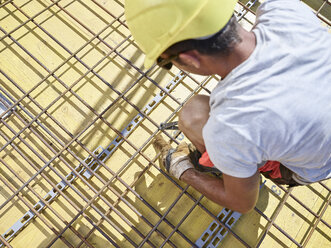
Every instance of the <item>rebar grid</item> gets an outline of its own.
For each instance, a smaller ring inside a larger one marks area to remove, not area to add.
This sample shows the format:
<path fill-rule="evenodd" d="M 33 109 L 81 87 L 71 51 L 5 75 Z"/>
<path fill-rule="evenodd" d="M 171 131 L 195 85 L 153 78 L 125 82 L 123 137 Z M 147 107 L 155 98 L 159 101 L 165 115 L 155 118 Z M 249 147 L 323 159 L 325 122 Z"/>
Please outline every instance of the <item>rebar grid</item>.
<path fill-rule="evenodd" d="M 257 238 L 256 244 L 249 244 L 239 232 L 234 231 L 217 218 L 215 210 L 206 199 L 188 186 L 184 186 L 174 180 L 161 170 L 157 164 L 158 154 L 150 155 L 149 149 L 152 139 L 159 130 L 160 117 L 144 113 L 142 104 L 134 99 L 133 93 L 146 84 L 162 92 L 166 99 L 157 106 L 153 103 L 147 103 L 153 107 L 160 108 L 165 106 L 170 109 L 169 115 L 164 121 L 172 121 L 180 109 L 193 95 L 200 93 L 210 94 L 212 82 L 220 79 L 213 77 L 207 77 L 202 80 L 189 74 L 180 82 L 191 91 L 179 99 L 182 88 L 178 86 L 170 91 L 157 80 L 160 70 L 154 67 L 147 71 L 140 69 L 125 52 L 127 47 L 136 47 L 127 31 L 123 14 L 123 3 L 119 1 L 109 1 L 121 9 L 119 14 L 112 14 L 113 10 L 106 7 L 104 2 L 92 1 L 88 4 L 77 0 L 70 1 L 60 0 L 43 1 L 39 0 L 38 4 L 44 6 L 40 12 L 29 14 L 29 1 L 7 1 L 1 4 L 1 9 L 6 15 L 3 19 L 13 16 L 20 24 L 8 30 L 1 25 L 0 30 L 3 35 L 0 39 L 4 51 L 8 49 L 16 52 L 17 59 L 28 57 L 32 67 L 40 76 L 40 81 L 36 82 L 28 90 L 23 88 L 11 71 L 0 68 L 1 91 L 13 104 L 9 106 L 2 98 L 0 102 L 9 108 L 0 116 L 11 115 L 1 119 L 0 139 L 1 143 L 1 167 L 0 179 L 8 196 L 0 203 L 1 218 L 7 216 L 5 209 L 10 208 L 16 202 L 22 206 L 21 215 L 29 211 L 33 212 L 35 216 L 31 224 L 25 226 L 26 231 L 36 222 L 53 233 L 41 247 L 59 246 L 76 247 L 99 247 L 91 241 L 95 235 L 101 237 L 114 247 L 165 247 L 195 247 L 195 240 L 184 226 L 186 222 L 192 222 L 195 210 L 208 217 L 214 219 L 230 233 L 229 239 L 234 239 L 245 247 L 261 247 L 273 228 L 278 229 L 287 240 L 299 247 L 306 247 L 321 222 L 330 230 L 330 225 L 324 217 L 330 202 L 331 196 L 329 187 L 323 183 L 318 184 L 327 192 L 322 210 L 318 212 L 314 211 L 289 190 L 279 187 L 286 195 L 279 199 L 279 203 L 272 216 L 268 216 L 256 206 L 255 212 L 267 222 L 262 234 Z M 277 223 L 278 217 L 290 197 L 313 216 L 315 220 L 306 237 L 299 242 Z M 126 150 L 128 154 L 120 166 L 114 169 L 117 160 L 104 161 L 98 155 L 96 147 L 84 141 L 86 134 L 104 124 L 113 138 L 117 137 L 122 142 L 118 149 Z M 154 202 L 146 194 L 137 190 L 146 176 L 155 173 L 160 175 L 163 181 L 172 186 L 176 195 L 164 211 L 156 207 Z M 24 45 L 24 36 L 15 36 L 23 29 L 41 39 L 46 39 L 63 50 L 62 61 L 52 68 Z M 54 106 L 61 103 L 64 99 L 79 105 L 91 114 L 85 124 L 73 132 L 68 125 L 63 124 L 55 115 Z M 124 110 L 132 113 L 125 119 L 127 125 L 130 116 L 138 114 L 144 119 L 139 125 L 142 129 L 148 127 L 148 135 L 141 143 L 131 138 L 138 129 L 127 137 L 121 132 L 123 124 L 118 126 L 112 116 L 117 108 L 122 108 L 124 102 L 126 106 Z M 85 85 L 84 79 L 93 77 L 107 87 L 112 95 L 112 101 L 101 109 L 94 107 L 89 99 L 85 99 L 79 95 L 78 90 Z M 77 49 L 72 49 L 69 42 L 64 42 L 58 37 L 43 26 L 47 19 L 58 18 L 75 32 L 80 32 L 85 42 Z M 112 64 L 126 70 L 132 79 L 121 91 L 102 75 L 105 64 Z M 94 18 L 104 22 L 104 27 L 100 29 L 91 27 L 84 19 L 72 13 L 71 5 L 77 4 L 85 10 L 91 12 Z M 39 102 L 39 89 L 50 85 L 57 86 L 58 95 L 46 104 Z M 90 65 L 85 58 L 89 45 L 102 54 L 102 58 Z M 134 160 L 143 165 L 137 172 L 137 176 L 130 182 L 126 182 L 125 177 Z M 80 72 L 78 78 L 70 81 L 62 79 L 66 65 Z M 22 168 L 30 171 L 22 176 L 16 171 L 17 166 L 6 161 L 6 157 L 16 157 Z M 316 15 L 329 26 L 329 19 L 322 14 L 323 8 L 331 4 L 325 0 L 316 11 Z M 182 217 L 174 218 L 170 213 L 177 213 L 183 201 L 190 206 Z M 239 4 L 246 10 L 241 17 L 242 21 L 253 23 L 244 17 L 247 13 L 256 14 L 244 2 Z M 54 189 L 58 196 L 53 202 L 48 202 L 44 192 Z M 89 158 L 102 166 L 97 172 L 88 164 Z M 78 223 L 86 223 L 89 227 L 88 231 L 80 232 L 76 227 Z M 10 243 L 18 238 L 12 238 L 7 242 L 5 234 L 0 239 L 5 246 L 11 247 Z M 44 212 L 39 212 L 34 205 L 40 201 L 45 205 Z M 178 143 L 177 134 L 163 133 L 174 142 Z M 46 189 L 39 193 L 33 186 L 40 183 Z M 113 32 L 122 37 L 111 45 Z M 4 233 L 17 219 L 5 226 L 0 225 Z M 86 178 L 80 168 L 91 173 L 92 178 Z M 129 213 L 139 218 L 138 227 Z M 71 215 L 64 216 L 63 209 L 70 209 Z M 66 183 L 66 189 L 59 188 L 59 181 Z M 55 202 L 60 202 L 66 207 L 59 208 Z M 72 181 L 68 175 L 73 175 L 78 180 Z M 106 22 L 101 13 L 112 20 Z M 68 235 L 69 231 L 74 234 L 76 240 Z M 147 90 L 144 93 L 156 94 Z M 176 76 L 170 72 L 170 78 Z M 124 35 L 120 29 L 126 30 Z"/>

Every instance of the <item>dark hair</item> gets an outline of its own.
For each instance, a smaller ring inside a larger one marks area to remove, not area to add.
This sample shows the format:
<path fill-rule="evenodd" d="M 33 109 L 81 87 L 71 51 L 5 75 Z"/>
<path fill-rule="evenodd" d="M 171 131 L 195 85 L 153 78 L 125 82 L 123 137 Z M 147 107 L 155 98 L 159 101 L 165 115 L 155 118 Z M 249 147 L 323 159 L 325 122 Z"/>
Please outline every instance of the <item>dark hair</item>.
<path fill-rule="evenodd" d="M 226 25 L 226 26 L 209 38 L 205 39 L 190 39 L 178 42 L 168 48 L 164 53 L 170 54 L 174 54 L 186 51 L 195 49 L 199 52 L 203 54 L 209 55 L 213 55 L 218 54 L 226 56 L 233 50 L 235 44 L 239 43 L 242 41 L 238 34 L 237 29 L 238 23 L 235 16 L 233 15 Z"/>

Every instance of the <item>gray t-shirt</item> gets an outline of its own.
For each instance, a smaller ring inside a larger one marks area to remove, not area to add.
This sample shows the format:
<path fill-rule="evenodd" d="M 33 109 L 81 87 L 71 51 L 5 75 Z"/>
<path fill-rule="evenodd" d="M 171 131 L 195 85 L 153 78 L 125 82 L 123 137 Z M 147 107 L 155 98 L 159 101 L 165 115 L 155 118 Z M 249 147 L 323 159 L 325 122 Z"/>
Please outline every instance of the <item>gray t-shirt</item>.
<path fill-rule="evenodd" d="M 233 70 L 216 87 L 211 94 L 210 101 L 210 117 L 203 130 L 204 141 L 211 160 L 218 169 L 229 175 L 243 178 L 252 176 L 260 165 L 269 160 L 278 161 L 305 179 L 312 182 L 331 177 L 331 36 L 318 19 L 307 6 L 297 0 L 271 0 L 262 4 L 257 13 L 257 20 L 253 30 L 256 37 L 257 45 L 254 51 L 248 59 Z"/>

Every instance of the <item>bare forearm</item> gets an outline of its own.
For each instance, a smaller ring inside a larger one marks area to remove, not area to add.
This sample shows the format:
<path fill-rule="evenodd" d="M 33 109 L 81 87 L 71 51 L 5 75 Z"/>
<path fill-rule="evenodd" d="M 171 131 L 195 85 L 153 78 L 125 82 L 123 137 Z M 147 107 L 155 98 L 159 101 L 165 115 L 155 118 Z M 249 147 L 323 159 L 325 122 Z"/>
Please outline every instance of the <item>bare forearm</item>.
<path fill-rule="evenodd" d="M 229 206 L 229 201 L 226 196 L 224 186 L 223 180 L 222 179 L 213 177 L 205 174 L 193 169 L 189 169 L 184 173 L 183 174 L 180 179 L 193 187 L 198 191 L 204 195 L 209 199 L 220 205 L 231 209 L 235 208 L 235 206 L 231 206 L 231 203 Z"/>
<path fill-rule="evenodd" d="M 247 186 L 246 190 L 248 191 L 244 192 L 237 188 L 238 183 L 234 182 L 231 186 L 229 184 L 227 189 L 223 179 L 210 176 L 200 172 L 194 169 L 189 169 L 183 173 L 180 179 L 193 187 L 204 195 L 209 199 L 222 206 L 238 212 L 245 213 L 251 210 L 255 206 L 258 195 L 258 191 L 257 189 L 259 180 L 258 179 L 260 175 L 256 174 L 252 177 L 253 181 Z"/>
<path fill-rule="evenodd" d="M 156 149 L 161 151 L 166 166 L 166 171 L 176 178 L 181 180 L 191 185 L 211 200 L 220 205 L 239 212 L 244 213 L 250 211 L 255 205 L 257 199 L 258 193 L 259 175 L 258 171 L 252 176 L 245 178 L 240 178 L 224 174 L 222 179 L 212 177 L 199 172 L 195 169 L 189 157 L 190 150 L 188 145 L 184 142 L 179 144 L 176 150 L 171 155 L 171 161 L 167 161 L 166 157 L 170 150 L 171 146 L 163 139 L 161 135 L 158 135 L 153 143 Z"/>

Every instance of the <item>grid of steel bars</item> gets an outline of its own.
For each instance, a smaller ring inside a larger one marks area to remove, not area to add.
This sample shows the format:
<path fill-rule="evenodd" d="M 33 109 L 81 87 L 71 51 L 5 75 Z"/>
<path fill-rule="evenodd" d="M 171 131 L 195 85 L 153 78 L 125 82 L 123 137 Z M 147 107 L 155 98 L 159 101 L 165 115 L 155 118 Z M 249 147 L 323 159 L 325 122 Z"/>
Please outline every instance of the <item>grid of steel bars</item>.
<path fill-rule="evenodd" d="M 144 152 L 159 129 L 159 121 L 154 119 L 129 97 L 129 93 L 146 80 L 164 95 L 173 101 L 176 107 L 166 120 L 172 120 L 185 102 L 193 95 L 203 91 L 210 94 L 209 83 L 217 79 L 210 77 L 200 80 L 188 74 L 180 81 L 191 80 L 195 86 L 184 99 L 178 100 L 173 93 L 163 87 L 151 76 L 158 68 L 143 71 L 121 52 L 124 44 L 129 43 L 133 46 L 130 35 L 123 37 L 122 41 L 113 46 L 103 35 L 116 24 L 127 30 L 123 14 L 123 2 L 113 1 L 122 8 L 122 13 L 116 15 L 99 1 L 93 0 L 93 10 L 96 17 L 98 12 L 106 13 L 111 20 L 103 29 L 96 31 L 69 10 L 69 6 L 75 2 L 87 8 L 82 1 L 36 1 L 45 7 L 39 12 L 32 15 L 25 6 L 31 4 L 30 1 L 11 1 L 0 2 L 1 11 L 19 20 L 19 24 L 14 28 L 8 30 L 0 24 L 1 41 L 4 46 L 14 47 L 27 56 L 38 72 L 42 75 L 42 79 L 31 88 L 27 90 L 5 70 L 0 68 L 1 92 L 12 104 L 2 98 L 0 102 L 8 108 L 2 114 L 0 134 L 1 138 L 1 168 L 0 180 L 7 194 L 6 200 L 0 202 L 0 210 L 5 210 L 1 217 L 6 215 L 5 209 L 15 200 L 34 216 L 33 221 L 39 221 L 53 233 L 52 240 L 48 240 L 44 247 L 50 247 L 59 242 L 66 247 L 97 247 L 90 239 L 91 235 L 96 232 L 115 247 L 120 247 L 115 236 L 104 226 L 109 226 L 132 247 L 177 247 L 178 238 L 188 246 L 195 246 L 195 241 L 186 233 L 181 230 L 182 225 L 197 207 L 228 230 L 230 236 L 240 242 L 243 247 L 251 246 L 237 233 L 224 224 L 208 207 L 203 196 L 196 196 L 190 187 L 181 185 L 159 169 L 156 156 L 152 158 Z M 267 216 L 256 207 L 255 211 L 268 223 L 255 247 L 261 247 L 265 238 L 273 227 L 298 247 L 306 247 L 314 232 L 318 232 L 318 226 L 320 222 L 330 230 L 330 224 L 323 217 L 330 204 L 331 192 L 326 183 L 319 183 L 327 192 L 321 211 L 315 212 L 294 195 L 290 190 L 280 187 L 284 194 L 272 217 Z M 83 140 L 84 135 L 97 123 L 102 123 L 121 141 L 133 151 L 119 169 L 114 171 L 110 164 L 100 158 L 98 149 L 91 149 Z M 150 168 L 157 170 L 180 192 L 164 212 L 157 209 L 144 197 L 134 187 Z M 20 42 L 15 33 L 26 27 L 31 31 L 37 29 L 65 51 L 67 57 L 54 68 L 50 68 Z M 153 127 L 153 131 L 142 144 L 137 145 L 118 128 L 105 116 L 123 102 L 127 103 L 134 113 L 139 115 Z M 68 44 L 62 42 L 38 22 L 38 17 L 46 13 L 52 15 L 64 15 L 82 31 L 87 33 L 89 38 L 81 47 L 73 52 Z M 288 201 L 292 199 L 309 212 L 315 220 L 304 240 L 298 241 L 276 223 L 277 218 Z M 91 120 L 78 131 L 74 133 L 52 115 L 52 107 L 69 94 L 93 114 Z M 91 75 L 110 88 L 116 96 L 110 104 L 100 111 L 91 106 L 88 100 L 81 97 L 75 90 L 82 80 Z M 119 90 L 103 77 L 99 67 L 111 56 L 115 56 L 139 76 L 124 90 Z M 41 178 L 45 180 L 66 205 L 70 205 L 74 214 L 69 219 L 62 216 L 58 209 L 51 204 L 46 197 L 35 190 L 33 184 Z M 57 97 L 46 106 L 39 103 L 32 95 L 49 80 L 54 80 L 61 90 Z M 145 167 L 129 185 L 120 175 L 138 155 L 145 161 Z M 102 58 L 93 65 L 89 65 L 83 58 L 82 51 L 91 44 L 105 47 L 107 51 Z M 26 161 L 32 174 L 22 177 L 3 157 L 11 153 Z M 75 82 L 62 80 L 60 72 L 65 65 L 77 63 L 85 70 Z M 193 204 L 186 214 L 175 223 L 169 219 L 169 215 L 184 197 L 190 199 Z M 126 214 L 121 211 L 120 204 L 123 204 L 140 218 L 149 228 L 148 232 L 140 231 Z M 139 202 L 157 217 L 157 222 L 148 218 L 126 197 L 129 193 L 135 196 Z M 317 16 L 329 26 L 330 22 L 323 12 L 331 4 L 327 1 L 323 1 L 316 11 Z M 62 172 L 57 164 L 63 165 L 68 173 L 82 182 L 91 193 L 87 195 L 72 179 Z M 91 226 L 87 233 L 78 232 L 74 224 L 79 219 L 83 219 Z M 9 231 L 0 236 L 1 244 L 10 247 L 12 239 L 19 238 L 19 233 L 10 240 L 6 239 L 11 232 L 8 224 Z M 101 165 L 108 177 L 93 169 L 88 162 L 89 158 Z M 69 229 L 80 241 L 75 246 L 65 234 Z M 115 214 L 132 230 L 129 232 L 109 215 Z M 255 13 L 243 3 L 240 7 L 246 10 L 241 18 L 245 19 L 246 13 Z M 40 201 L 48 211 L 46 215 L 35 206 Z M 156 244 L 151 237 L 157 233 L 161 244 Z M 93 176 L 93 184 L 82 172 L 86 171 Z M 173 230 L 169 233 L 162 231 L 164 223 Z M 114 194 L 115 202 L 105 196 L 105 192 Z M 121 190 L 112 185 L 116 181 L 125 189 Z M 59 188 L 58 183 L 64 181 L 68 188 Z M 36 140 L 38 147 L 31 143 L 28 136 Z M 29 222 L 23 215 L 16 218 L 23 218 L 21 223 Z M 164 134 L 178 143 L 168 132 Z M 91 211 L 100 217 L 94 219 Z M 96 181 L 103 186 L 98 188 Z M 62 130 L 56 134 L 53 130 Z M 157 107 L 153 101 L 150 105 Z M 77 150 L 84 151 L 78 155 Z M 76 163 L 69 161 L 68 156 Z M 81 166 L 78 171 L 77 164 Z M 44 155 L 42 148 L 46 151 Z M 70 194 L 65 192 L 70 190 Z"/>

